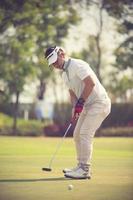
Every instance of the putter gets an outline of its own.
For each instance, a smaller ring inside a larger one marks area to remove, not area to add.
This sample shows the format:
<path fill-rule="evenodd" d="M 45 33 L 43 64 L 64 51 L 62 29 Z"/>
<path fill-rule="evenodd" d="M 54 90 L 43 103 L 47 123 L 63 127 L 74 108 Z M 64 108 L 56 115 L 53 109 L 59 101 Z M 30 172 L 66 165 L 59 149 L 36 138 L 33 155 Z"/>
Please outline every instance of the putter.
<path fill-rule="evenodd" d="M 50 163 L 49 161 L 49 166 L 47 167 L 42 168 L 43 171 L 48 171 L 48 172 L 52 171 L 52 168 L 51 167 L 56 155 L 64 140 L 64 139 L 66 136 L 68 132 L 72 125 L 72 122 L 71 122 L 68 127 L 64 134 L 64 135 L 61 140 L 58 144 L 54 153 L 52 157 L 51 158 Z"/>

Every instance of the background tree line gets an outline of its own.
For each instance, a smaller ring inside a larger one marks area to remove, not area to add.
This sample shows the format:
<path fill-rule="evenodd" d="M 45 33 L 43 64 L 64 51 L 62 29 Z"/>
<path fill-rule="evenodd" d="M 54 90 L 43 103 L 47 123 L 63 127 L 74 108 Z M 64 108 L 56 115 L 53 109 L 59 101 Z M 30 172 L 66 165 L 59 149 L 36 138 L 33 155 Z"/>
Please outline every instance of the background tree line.
<path fill-rule="evenodd" d="M 120 79 L 118 79 L 118 75 L 119 71 L 123 71 L 128 68 L 133 69 L 132 60 L 132 52 L 133 48 L 132 43 L 133 38 L 132 35 L 133 26 L 132 21 L 132 1 L 128 0 L 117 0 L 119 1 L 111 0 L 99 0 L 101 1 L 93 0 L 88 1 L 70 0 L 27 0 L 4 0 L 0 2 L 0 75 L 0 79 L 2 86 L 0 94 L 0 103 L 10 102 L 13 95 L 15 96 L 13 131 L 15 134 L 20 93 L 21 94 L 27 81 L 33 81 L 38 78 L 40 84 L 38 90 L 38 98 L 42 100 L 44 96 L 46 83 L 50 76 L 54 76 L 49 69 L 44 58 L 43 51 L 47 46 L 56 44 L 60 45 L 63 43 L 63 39 L 67 36 L 70 25 L 75 25 L 79 23 L 81 19 L 79 14 L 79 10 L 77 10 L 77 5 L 86 7 L 86 9 L 90 9 L 93 4 L 95 4 L 99 10 L 99 18 L 97 35 L 88 38 L 89 43 L 88 48 L 82 51 L 79 56 L 89 62 L 94 68 L 99 78 L 103 83 L 102 76 L 102 66 L 101 62 L 102 54 L 101 39 L 103 28 L 103 11 L 105 11 L 118 22 L 117 31 L 122 34 L 126 34 L 125 40 L 118 47 L 114 53 L 116 56 L 115 72 L 110 74 L 112 82 L 107 86 L 113 95 L 118 95 L 125 97 L 127 90 L 131 89 L 133 84 L 133 80 L 129 77 L 125 75 Z"/>

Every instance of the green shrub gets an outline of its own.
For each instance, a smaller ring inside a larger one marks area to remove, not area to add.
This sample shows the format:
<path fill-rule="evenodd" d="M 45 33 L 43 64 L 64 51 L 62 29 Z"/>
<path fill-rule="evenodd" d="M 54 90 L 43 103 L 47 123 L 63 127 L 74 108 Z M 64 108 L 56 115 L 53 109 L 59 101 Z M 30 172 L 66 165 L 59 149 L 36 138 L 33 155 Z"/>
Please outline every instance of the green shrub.
<path fill-rule="evenodd" d="M 16 135 L 21 136 L 39 136 L 43 134 L 43 131 L 44 123 L 40 121 L 34 120 L 27 120 L 27 121 L 23 119 L 18 119 L 17 122 L 17 128 Z M 0 113 L 0 135 L 13 135 L 12 126 L 13 122 L 12 118 L 4 114 Z"/>
<path fill-rule="evenodd" d="M 6 115 L 2 113 L 0 113 L 0 129 L 3 125 L 7 125 L 11 126 L 12 122 L 12 118 L 7 115 Z"/>
<path fill-rule="evenodd" d="M 34 120 L 29 120 L 27 121 L 23 119 L 18 119 L 17 127 L 17 131 L 16 135 L 21 136 L 38 136 L 42 135 L 51 136 L 63 136 L 65 130 L 67 129 L 68 123 L 64 125 L 59 124 L 55 124 L 47 126 L 44 129 L 44 123 L 40 121 Z M 127 127 L 119 127 L 103 128 L 99 129 L 96 133 L 96 137 L 104 136 L 107 137 L 133 137 L 133 127 L 131 126 Z M 12 118 L 4 114 L 0 113 L 0 135 L 13 135 L 12 129 L 12 125 L 13 121 Z M 72 127 L 67 136 L 71 136 L 73 135 L 74 127 Z"/>
<path fill-rule="evenodd" d="M 99 129 L 96 133 L 96 137 L 104 136 L 107 137 L 133 137 L 133 127 L 115 127 L 113 128 L 105 128 Z"/>
<path fill-rule="evenodd" d="M 98 137 L 104 136 L 105 137 L 133 137 L 133 127 L 115 127 L 113 128 L 101 128 L 96 132 L 95 136 Z M 46 136 L 53 137 L 59 137 L 64 135 L 64 133 L 68 126 L 68 124 L 64 126 L 62 126 L 58 124 L 55 124 L 47 126 L 44 128 L 45 134 Z M 69 131 L 67 135 L 68 137 L 72 137 L 73 136 L 74 126 L 72 126 L 72 127 Z"/>
<path fill-rule="evenodd" d="M 11 130 L 12 122 L 12 118 L 7 115 L 6 115 L 2 113 L 0 113 L 0 135 L 11 135 Z"/>
<path fill-rule="evenodd" d="M 39 136 L 43 134 L 43 128 L 44 124 L 41 122 L 36 120 L 32 120 L 24 121 L 26 120 L 22 120 L 18 121 L 18 134 L 16 135 L 23 136 Z"/>

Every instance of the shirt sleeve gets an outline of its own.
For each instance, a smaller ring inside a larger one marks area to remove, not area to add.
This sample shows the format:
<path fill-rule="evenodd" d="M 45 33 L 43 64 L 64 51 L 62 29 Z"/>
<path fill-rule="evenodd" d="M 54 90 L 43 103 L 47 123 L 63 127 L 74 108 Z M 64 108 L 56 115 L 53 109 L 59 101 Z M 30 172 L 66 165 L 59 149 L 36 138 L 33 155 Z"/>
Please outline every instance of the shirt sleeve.
<path fill-rule="evenodd" d="M 77 66 L 76 75 L 82 80 L 86 78 L 86 77 L 90 75 L 89 68 L 89 67 L 86 63 L 83 65 L 79 65 Z"/>

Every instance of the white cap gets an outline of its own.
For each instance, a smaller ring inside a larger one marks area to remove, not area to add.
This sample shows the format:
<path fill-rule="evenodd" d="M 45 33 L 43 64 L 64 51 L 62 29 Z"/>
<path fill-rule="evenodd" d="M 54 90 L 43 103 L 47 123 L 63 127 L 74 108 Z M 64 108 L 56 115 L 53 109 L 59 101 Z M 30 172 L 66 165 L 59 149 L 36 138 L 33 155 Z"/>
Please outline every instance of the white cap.
<path fill-rule="evenodd" d="M 56 62 L 58 57 L 58 52 L 60 48 L 61 47 L 55 47 L 53 50 L 46 58 L 48 61 L 49 66 L 50 65 Z"/>

